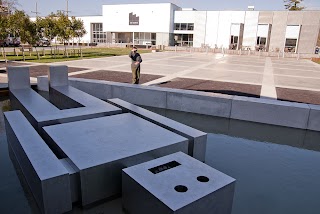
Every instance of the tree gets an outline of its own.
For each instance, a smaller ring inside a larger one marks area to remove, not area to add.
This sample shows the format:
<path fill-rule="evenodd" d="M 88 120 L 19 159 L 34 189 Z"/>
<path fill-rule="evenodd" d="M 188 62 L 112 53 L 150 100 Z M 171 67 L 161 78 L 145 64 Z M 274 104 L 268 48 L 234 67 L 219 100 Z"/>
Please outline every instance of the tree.
<path fill-rule="evenodd" d="M 2 0 L 2 7 L 3 5 L 6 9 L 7 8 L 8 13 L 10 14 L 16 10 L 18 5 L 19 5 L 18 0 Z"/>
<path fill-rule="evenodd" d="M 294 11 L 300 11 L 306 8 L 303 6 L 298 6 L 305 0 L 284 0 L 285 5 L 284 5 L 287 10 Z"/>
<path fill-rule="evenodd" d="M 73 38 L 77 38 L 78 39 L 78 43 L 80 43 L 81 38 L 88 32 L 85 29 L 83 21 L 79 19 L 76 19 L 73 15 L 71 18 L 71 34 Z M 80 48 L 80 53 L 82 53 L 81 50 L 81 45 Z"/>
<path fill-rule="evenodd" d="M 68 58 L 68 54 L 66 48 L 66 44 L 71 38 L 72 37 L 71 32 L 71 22 L 66 14 L 62 13 L 63 12 L 58 12 L 57 15 L 57 35 L 60 41 L 64 43 L 65 49 L 64 53 Z"/>
<path fill-rule="evenodd" d="M 10 33 L 15 37 L 19 37 L 20 35 L 21 29 L 22 31 L 24 27 L 23 23 L 25 22 L 25 19 L 29 19 L 29 17 L 24 13 L 26 12 L 22 11 L 16 10 L 16 11 L 9 15 L 8 18 L 8 28 Z M 16 53 L 16 49 L 14 47 L 14 53 Z"/>
<path fill-rule="evenodd" d="M 6 56 L 4 47 L 5 45 L 5 40 L 7 39 L 9 31 L 8 28 L 9 21 L 8 23 L 8 17 L 6 16 L 0 16 L 0 40 L 2 44 L 3 51 L 2 52 L 3 56 L 5 59 L 6 61 Z"/>

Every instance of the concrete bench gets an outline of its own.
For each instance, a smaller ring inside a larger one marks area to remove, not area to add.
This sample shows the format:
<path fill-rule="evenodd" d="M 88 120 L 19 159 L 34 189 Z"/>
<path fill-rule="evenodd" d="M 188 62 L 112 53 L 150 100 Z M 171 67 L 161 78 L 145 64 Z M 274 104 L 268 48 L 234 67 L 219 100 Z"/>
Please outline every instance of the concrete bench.
<path fill-rule="evenodd" d="M 201 161 L 205 162 L 205 155 L 207 138 L 207 134 L 198 130 L 185 125 L 165 117 L 152 112 L 132 104 L 127 102 L 120 99 L 114 98 L 116 99 L 108 99 L 109 102 L 116 105 L 126 111 L 136 115 L 142 118 L 158 125 L 175 133 L 187 138 L 189 142 L 188 154 Z"/>
<path fill-rule="evenodd" d="M 81 120 L 116 114 L 121 113 L 121 109 L 111 105 L 81 91 L 70 87 L 66 91 L 65 88 L 60 88 L 59 84 L 64 84 L 64 82 L 59 80 L 59 75 L 56 80 L 56 85 L 53 76 L 53 87 L 58 87 L 54 90 L 68 94 L 72 97 L 77 99 L 85 105 L 78 108 L 66 109 L 61 110 L 48 101 L 36 92 L 30 87 L 30 76 L 28 67 L 8 67 L 8 77 L 11 105 L 14 110 L 21 110 L 34 127 L 39 131 L 41 131 L 41 127 L 61 123 Z M 88 102 L 79 99 L 84 97 Z M 88 104 L 94 101 L 95 105 Z M 53 67 L 52 70 L 57 69 L 57 67 Z M 67 67 L 63 69 L 67 71 Z"/>
<path fill-rule="evenodd" d="M 8 145 L 12 150 L 37 203 L 42 213 L 63 213 L 72 210 L 69 174 L 66 168 L 61 163 L 23 115 L 20 111 L 4 112 L 5 119 L 5 123 Z"/>

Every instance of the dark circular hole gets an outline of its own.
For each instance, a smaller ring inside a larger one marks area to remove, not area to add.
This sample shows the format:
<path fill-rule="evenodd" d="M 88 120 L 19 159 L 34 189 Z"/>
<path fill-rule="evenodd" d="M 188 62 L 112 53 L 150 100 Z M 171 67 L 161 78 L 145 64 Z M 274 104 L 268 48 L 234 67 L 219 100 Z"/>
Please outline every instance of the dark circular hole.
<path fill-rule="evenodd" d="M 208 182 L 209 180 L 209 178 L 205 176 L 198 176 L 197 179 L 199 182 Z"/>
<path fill-rule="evenodd" d="M 187 187 L 182 185 L 179 185 L 174 188 L 177 192 L 187 192 L 188 188 Z"/>

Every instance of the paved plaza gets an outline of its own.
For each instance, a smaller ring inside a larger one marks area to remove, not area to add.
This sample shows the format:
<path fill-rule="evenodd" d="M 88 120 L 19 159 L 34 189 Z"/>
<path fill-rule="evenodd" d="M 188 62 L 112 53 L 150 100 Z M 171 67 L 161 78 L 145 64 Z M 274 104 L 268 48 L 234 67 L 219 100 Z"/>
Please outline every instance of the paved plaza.
<path fill-rule="evenodd" d="M 320 104 L 320 65 L 304 59 L 299 60 L 293 59 L 272 57 L 246 56 L 198 53 L 178 52 L 159 52 L 153 53 L 142 54 L 143 62 L 141 66 L 142 71 L 140 84 L 183 89 L 253 97 L 262 97 L 266 98 L 290 101 L 316 104 Z M 55 64 L 61 64 L 69 66 L 69 76 L 73 77 L 106 80 L 111 81 L 130 83 L 131 81 L 130 59 L 126 56 L 111 57 L 91 59 L 54 63 Z M 46 65 L 33 63 L 29 63 L 32 80 L 37 76 L 46 74 Z M 0 81 L 6 82 L 6 73 L 0 73 Z M 4 67 L 4 63 L 1 62 L 0 69 Z"/>

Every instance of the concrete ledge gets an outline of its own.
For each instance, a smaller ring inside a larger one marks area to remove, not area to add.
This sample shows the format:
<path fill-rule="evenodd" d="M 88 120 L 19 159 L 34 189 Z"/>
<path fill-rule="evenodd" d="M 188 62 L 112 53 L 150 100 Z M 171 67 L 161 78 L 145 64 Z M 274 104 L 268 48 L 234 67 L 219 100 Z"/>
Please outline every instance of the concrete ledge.
<path fill-rule="evenodd" d="M 205 133 L 175 121 L 160 115 L 147 110 L 117 98 L 108 100 L 110 102 L 125 110 L 138 116 L 142 118 L 158 125 L 173 132 L 189 139 L 189 145 L 188 154 L 199 160 L 203 162 L 205 161 L 205 155 L 207 139 L 207 134 Z"/>
<path fill-rule="evenodd" d="M 309 105 L 310 109 L 310 114 L 308 124 L 308 129 L 311 130 L 316 131 L 320 131 L 320 105 Z"/>
<path fill-rule="evenodd" d="M 233 96 L 201 92 L 173 89 L 169 89 L 146 86 L 132 86 L 131 84 L 117 83 L 99 80 L 91 80 L 76 78 L 69 78 L 70 84 L 86 92 L 90 91 L 92 86 L 99 87 L 100 91 L 94 92 L 93 96 L 101 97 L 105 93 L 109 93 L 109 88 L 104 92 L 101 87 L 111 87 L 111 91 L 118 86 L 117 93 L 108 94 L 108 99 L 113 98 L 127 99 L 130 103 L 152 107 L 168 109 L 194 113 L 242 120 L 247 121 L 256 122 L 295 128 L 315 130 L 319 130 L 316 119 L 319 106 L 313 105 L 312 116 L 309 117 L 310 107 L 306 104 L 264 99 Z M 153 96 L 158 96 L 157 92 L 162 97 L 157 99 Z"/>
<path fill-rule="evenodd" d="M 307 104 L 294 103 L 265 99 L 243 97 L 235 96 L 233 100 L 232 105 L 231 118 L 236 119 L 254 122 L 276 125 L 297 128 L 303 129 L 307 129 L 307 125 L 309 116 L 310 109 Z"/>
<path fill-rule="evenodd" d="M 212 94 L 203 92 L 191 91 L 183 90 L 169 89 L 167 93 L 167 109 L 182 111 L 208 115 L 228 118 L 230 117 L 231 107 L 232 100 L 233 96 L 218 94 Z"/>
<path fill-rule="evenodd" d="M 5 123 L 8 145 L 11 147 L 26 180 L 42 213 L 63 213 L 72 210 L 70 183 L 68 171 L 66 169 L 52 152 L 20 111 L 13 111 L 9 112 L 5 112 Z"/>

